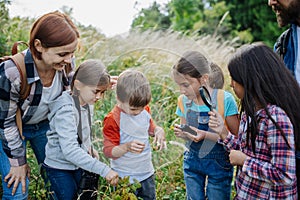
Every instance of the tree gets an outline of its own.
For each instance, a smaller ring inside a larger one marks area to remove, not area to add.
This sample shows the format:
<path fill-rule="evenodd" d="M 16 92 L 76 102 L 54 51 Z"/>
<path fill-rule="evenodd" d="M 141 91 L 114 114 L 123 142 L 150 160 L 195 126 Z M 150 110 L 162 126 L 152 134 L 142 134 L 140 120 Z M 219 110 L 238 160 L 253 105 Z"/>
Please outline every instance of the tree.
<path fill-rule="evenodd" d="M 171 0 L 167 5 L 166 13 L 161 12 L 157 3 L 153 4 L 156 5 L 141 11 L 139 16 L 134 21 L 135 27 L 142 24 L 143 31 L 144 30 L 155 27 L 155 30 L 162 29 L 159 20 L 153 16 L 162 16 L 166 21 L 170 22 L 170 28 L 187 34 L 191 33 L 220 35 L 225 39 L 229 39 L 238 37 L 241 43 L 247 43 L 255 41 L 262 41 L 272 47 L 277 38 L 283 30 L 277 26 L 274 14 L 266 2 L 258 0 L 223 0 Z"/>
<path fill-rule="evenodd" d="M 275 15 L 272 11 L 268 6 L 266 1 L 254 0 L 225 0 L 228 6 L 229 6 L 229 10 L 232 16 L 234 16 L 231 21 L 232 25 L 236 27 L 236 31 L 241 32 L 246 30 L 250 31 L 253 37 L 253 41 L 264 41 L 267 45 L 272 46 L 276 39 L 280 34 L 283 30 L 279 28 L 275 19 Z"/>
<path fill-rule="evenodd" d="M 231 19 L 230 13 L 228 12 L 228 8 L 223 0 L 219 2 L 215 3 L 208 7 L 204 10 L 204 16 L 202 20 L 194 24 L 194 30 L 198 30 L 199 34 L 208 34 L 216 36 L 217 35 L 221 35 L 223 39 L 228 39 L 230 36 L 232 28 L 232 24 L 230 23 Z"/>
<path fill-rule="evenodd" d="M 169 9 L 171 23 L 172 23 L 171 27 L 173 30 L 180 31 L 184 31 L 182 32 L 193 30 L 194 24 L 202 20 L 203 20 L 204 14 L 204 4 L 202 1 L 196 0 L 171 0 L 168 5 Z"/>
<path fill-rule="evenodd" d="M 8 8 L 5 6 L 10 2 L 6 1 L 0 1 L 0 17 L 1 15 L 0 22 L 0 28 L 1 26 L 0 33 L 0 56 L 5 55 L 8 49 L 7 44 L 6 46 L 7 36 L 7 32 L 5 28 L 7 26 L 5 26 L 8 22 L 9 17 Z"/>
<path fill-rule="evenodd" d="M 143 31 L 150 29 L 155 30 L 165 30 L 169 28 L 171 23 L 169 17 L 161 12 L 161 7 L 158 3 L 154 2 L 149 8 L 144 8 L 139 12 L 137 16 L 133 21 L 131 27 L 133 28 L 137 28 Z"/>

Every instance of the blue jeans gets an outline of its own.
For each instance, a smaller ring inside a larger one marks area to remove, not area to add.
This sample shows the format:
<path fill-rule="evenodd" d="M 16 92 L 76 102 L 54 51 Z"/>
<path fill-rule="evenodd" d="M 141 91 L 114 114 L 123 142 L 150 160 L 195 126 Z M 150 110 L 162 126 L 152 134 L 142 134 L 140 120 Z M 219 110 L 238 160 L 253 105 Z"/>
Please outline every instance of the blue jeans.
<path fill-rule="evenodd" d="M 77 192 L 82 173 L 82 169 L 74 170 L 63 170 L 52 168 L 44 164 L 43 163 L 42 168 L 44 168 L 46 172 L 47 178 L 50 182 L 50 190 L 51 199 L 58 200 L 71 200 L 77 196 Z"/>
<path fill-rule="evenodd" d="M 38 124 L 32 125 L 28 125 L 24 124 L 23 127 L 23 135 L 26 137 L 23 143 L 25 147 L 26 146 L 26 142 L 29 141 L 39 164 L 43 163 L 43 162 L 45 158 L 45 146 L 47 142 L 46 132 L 49 130 L 49 123 L 46 119 Z M 18 200 L 27 199 L 28 195 L 28 189 L 29 181 L 27 177 L 26 184 L 26 193 L 22 195 L 22 188 L 21 184 L 19 184 L 15 194 L 14 196 L 11 195 L 12 191 L 12 185 L 11 188 L 7 188 L 7 183 L 4 182 L 4 177 L 9 173 L 10 169 L 10 164 L 7 156 L 3 150 L 2 145 L 2 140 L 0 140 L 0 172 L 2 176 L 3 197 L 1 198 L 4 200 Z"/>
<path fill-rule="evenodd" d="M 187 200 L 205 200 L 206 198 L 216 200 L 230 200 L 231 190 L 231 183 L 233 175 L 233 168 L 230 164 L 228 160 L 224 159 L 200 158 L 197 152 L 191 151 L 186 151 L 184 154 L 184 160 L 183 164 L 184 172 L 184 177 L 186 186 Z M 207 186 L 205 192 L 206 181 L 207 177 Z"/>
<path fill-rule="evenodd" d="M 136 190 L 136 196 L 142 198 L 144 200 L 154 200 L 156 199 L 155 182 L 155 176 L 153 173 L 153 175 L 146 179 L 140 182 L 141 183 L 141 187 Z"/>
<path fill-rule="evenodd" d="M 3 193 L 2 200 L 24 200 L 28 198 L 28 190 L 29 180 L 30 179 L 26 178 L 26 191 L 23 195 L 22 190 L 22 186 L 23 185 L 19 184 L 15 193 L 13 197 L 12 194 L 13 185 L 9 188 L 7 187 L 7 183 L 5 182 L 4 181 L 5 176 L 9 173 L 10 169 L 10 164 L 7 156 L 3 150 L 2 145 L 2 140 L 0 140 L 0 172 L 2 176 L 2 183 Z"/>

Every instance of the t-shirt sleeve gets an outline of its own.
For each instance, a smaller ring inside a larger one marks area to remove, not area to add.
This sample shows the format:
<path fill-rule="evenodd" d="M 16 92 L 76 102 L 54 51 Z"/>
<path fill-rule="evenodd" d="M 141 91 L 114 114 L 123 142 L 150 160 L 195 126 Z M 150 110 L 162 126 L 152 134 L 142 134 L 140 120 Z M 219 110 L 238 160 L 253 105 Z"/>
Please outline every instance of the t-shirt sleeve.
<path fill-rule="evenodd" d="M 232 94 L 226 91 L 225 90 L 224 101 L 224 113 L 225 117 L 234 115 L 238 114 L 238 109 L 237 104 Z"/>
<path fill-rule="evenodd" d="M 150 136 L 154 136 L 154 131 L 156 127 L 156 125 L 153 119 L 152 120 L 152 116 L 150 119 L 150 122 L 149 131 L 148 131 Z M 146 108 L 145 109 L 150 115 L 151 116 L 151 110 L 149 105 L 148 105 L 144 107 Z"/>
<path fill-rule="evenodd" d="M 109 158 L 114 158 L 112 154 L 112 149 L 120 144 L 120 130 L 116 120 L 114 117 L 113 113 L 109 113 L 104 119 L 103 126 L 104 145 L 103 150 L 105 156 Z"/>

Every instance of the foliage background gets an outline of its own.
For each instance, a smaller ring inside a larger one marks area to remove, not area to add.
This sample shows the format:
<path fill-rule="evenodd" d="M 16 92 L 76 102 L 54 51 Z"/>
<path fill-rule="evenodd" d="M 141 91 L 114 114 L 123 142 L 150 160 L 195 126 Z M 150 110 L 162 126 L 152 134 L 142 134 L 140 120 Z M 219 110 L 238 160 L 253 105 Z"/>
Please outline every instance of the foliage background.
<path fill-rule="evenodd" d="M 241 44 L 257 41 L 263 41 L 271 47 L 282 30 L 277 27 L 275 16 L 265 2 L 257 0 L 240 1 L 236 0 L 227 0 L 223 1 L 215 0 L 171 0 L 166 6 L 155 3 L 148 8 L 142 9 L 132 23 L 132 29 L 128 34 L 107 38 L 93 26 L 84 26 L 75 20 L 81 35 L 80 47 L 76 53 L 76 61 L 78 66 L 84 59 L 95 58 L 101 59 L 107 67 L 111 75 L 117 75 L 126 68 L 135 68 L 145 73 L 150 82 L 152 91 L 152 100 L 150 104 L 155 122 L 164 128 L 168 143 L 168 149 L 161 152 L 153 150 L 153 161 L 156 171 L 156 179 L 157 199 L 185 199 L 185 188 L 182 171 L 182 154 L 184 149 L 183 141 L 175 137 L 171 128 L 178 120 L 175 114 L 176 104 L 179 93 L 178 89 L 170 76 L 171 68 L 183 52 L 187 50 L 196 50 L 201 52 L 210 60 L 221 66 L 225 75 L 225 89 L 230 91 L 229 84 L 230 80 L 226 66 L 229 58 Z M 11 2 L 0 0 L 0 56 L 9 55 L 12 44 L 16 41 L 28 41 L 30 28 L 35 19 L 15 17 L 10 19 L 7 5 Z M 101 161 L 108 163 L 108 161 L 101 152 L 102 146 L 102 119 L 116 103 L 114 91 L 108 91 L 103 101 L 96 104 L 94 113 L 95 121 L 93 125 L 95 148 L 99 150 Z M 45 199 L 47 194 L 44 189 L 43 182 L 39 174 L 39 168 L 29 147 L 28 161 L 32 169 L 32 175 L 29 188 L 30 199 Z M 113 199 L 115 190 L 107 185 L 102 177 L 99 192 L 102 199 Z M 60 9 L 72 17 L 72 8 L 66 7 Z"/>

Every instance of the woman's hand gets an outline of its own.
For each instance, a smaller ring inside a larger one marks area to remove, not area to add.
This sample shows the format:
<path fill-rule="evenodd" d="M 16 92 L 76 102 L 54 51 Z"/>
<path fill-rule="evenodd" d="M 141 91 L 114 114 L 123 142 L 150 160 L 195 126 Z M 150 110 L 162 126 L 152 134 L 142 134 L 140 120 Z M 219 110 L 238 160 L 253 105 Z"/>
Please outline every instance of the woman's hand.
<path fill-rule="evenodd" d="M 20 182 L 22 186 L 22 192 L 25 193 L 26 191 L 26 175 L 29 179 L 30 177 L 30 168 L 28 164 L 24 164 L 24 165 L 16 167 L 12 166 L 11 165 L 10 172 L 5 176 L 4 181 L 8 183 L 7 186 L 9 189 L 13 184 L 12 195 L 14 195 L 19 184 Z"/>

